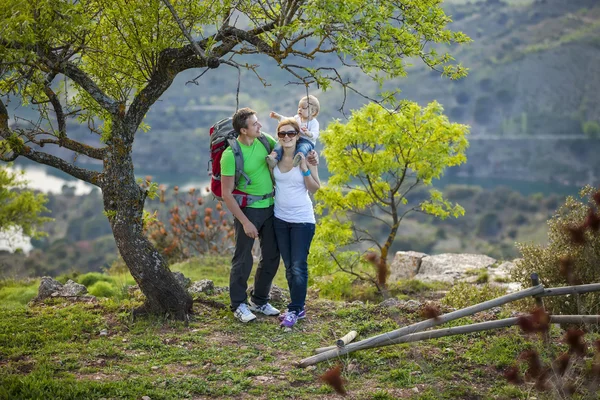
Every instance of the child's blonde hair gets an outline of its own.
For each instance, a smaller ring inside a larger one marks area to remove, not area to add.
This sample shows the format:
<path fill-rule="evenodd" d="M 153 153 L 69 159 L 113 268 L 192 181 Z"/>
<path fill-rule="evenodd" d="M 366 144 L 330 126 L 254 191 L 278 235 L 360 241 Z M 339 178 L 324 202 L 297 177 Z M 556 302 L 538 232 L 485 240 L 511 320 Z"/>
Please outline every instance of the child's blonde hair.
<path fill-rule="evenodd" d="M 305 103 L 308 105 L 309 109 L 309 113 L 310 117 L 315 117 L 319 114 L 320 108 L 320 104 L 318 100 L 315 96 L 311 95 L 310 95 L 303 97 L 300 101 L 300 103 Z"/>

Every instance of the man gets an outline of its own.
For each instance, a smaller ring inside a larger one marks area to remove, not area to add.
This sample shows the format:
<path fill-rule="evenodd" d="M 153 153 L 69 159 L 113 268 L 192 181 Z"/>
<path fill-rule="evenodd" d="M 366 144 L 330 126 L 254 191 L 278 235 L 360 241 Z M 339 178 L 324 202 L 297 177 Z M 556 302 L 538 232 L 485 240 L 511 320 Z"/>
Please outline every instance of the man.
<path fill-rule="evenodd" d="M 254 111 L 248 108 L 242 108 L 233 115 L 233 128 L 239 134 L 237 138 L 244 162 L 243 174 L 236 188 L 245 192 L 263 198 L 241 208 L 233 195 L 235 184 L 235 161 L 231 146 L 224 151 L 221 161 L 221 174 L 222 196 L 227 207 L 234 217 L 235 247 L 230 275 L 230 299 L 235 318 L 244 323 L 254 320 L 257 316 L 252 312 L 258 312 L 271 316 L 279 315 L 280 311 L 268 303 L 271 285 L 279 265 L 280 255 L 276 242 L 273 224 L 274 215 L 273 184 L 268 166 L 264 158 L 270 153 L 257 138 L 261 136 L 261 126 Z M 256 238 L 260 240 L 261 256 L 255 276 L 254 289 L 251 294 L 251 298 L 247 299 L 247 282 L 253 266 L 252 248 Z M 269 135 L 264 134 L 272 148 L 276 145 L 275 139 Z"/>

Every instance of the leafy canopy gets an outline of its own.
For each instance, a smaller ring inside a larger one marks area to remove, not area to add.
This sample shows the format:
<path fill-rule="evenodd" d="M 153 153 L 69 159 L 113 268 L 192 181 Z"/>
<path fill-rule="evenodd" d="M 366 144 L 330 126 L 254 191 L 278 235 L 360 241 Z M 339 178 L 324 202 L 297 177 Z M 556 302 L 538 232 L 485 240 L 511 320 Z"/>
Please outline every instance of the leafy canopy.
<path fill-rule="evenodd" d="M 316 83 L 324 90 L 334 82 L 350 88 L 352 83 L 344 80 L 336 69 L 314 62 L 320 54 L 335 53 L 345 66 L 358 68 L 382 85 L 385 79 L 406 76 L 406 58 L 419 59 L 453 79 L 465 76 L 467 71 L 447 53 L 438 54 L 430 43 L 466 43 L 471 40 L 462 33 L 445 29 L 451 20 L 440 7 L 441 0 L 364 1 L 360 0 L 259 1 L 251 0 L 212 2 L 192 0 L 149 0 L 139 1 L 117 0 L 40 0 L 33 2 L 6 0 L 0 4 L 0 65 L 0 95 L 14 93 L 26 103 L 36 102 L 48 118 L 49 97 L 55 95 L 62 102 L 61 94 L 68 90 L 68 98 L 63 106 L 81 121 L 90 121 L 97 116 L 104 120 L 105 140 L 109 138 L 111 119 L 109 104 L 98 101 L 106 97 L 127 106 L 153 80 L 173 77 L 184 69 L 208 67 L 211 59 L 236 67 L 255 69 L 259 67 L 243 61 L 242 55 L 261 53 L 273 59 L 299 81 L 306 84 Z M 181 27 L 194 39 L 202 54 L 203 61 L 195 54 Z M 63 81 L 55 80 L 60 73 L 70 78 Z M 53 93 L 49 94 L 46 89 L 54 80 Z M 390 93 L 381 92 L 387 100 L 394 101 Z M 165 3 L 172 4 L 176 19 Z M 148 93 L 149 101 L 155 102 L 154 93 Z M 92 86 L 82 78 L 83 74 L 91 79 Z"/>

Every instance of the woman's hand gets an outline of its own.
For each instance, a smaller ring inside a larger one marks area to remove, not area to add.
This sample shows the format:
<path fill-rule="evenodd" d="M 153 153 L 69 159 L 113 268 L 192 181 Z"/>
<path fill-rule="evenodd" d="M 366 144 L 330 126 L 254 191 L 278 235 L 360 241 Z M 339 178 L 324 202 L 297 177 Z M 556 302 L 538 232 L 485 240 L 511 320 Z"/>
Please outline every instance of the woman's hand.
<path fill-rule="evenodd" d="M 308 170 L 308 166 L 307 161 L 304 155 L 304 154 L 299 152 L 299 153 L 296 154 L 300 157 L 300 162 L 299 164 L 300 168 L 303 173 L 307 171 Z"/>

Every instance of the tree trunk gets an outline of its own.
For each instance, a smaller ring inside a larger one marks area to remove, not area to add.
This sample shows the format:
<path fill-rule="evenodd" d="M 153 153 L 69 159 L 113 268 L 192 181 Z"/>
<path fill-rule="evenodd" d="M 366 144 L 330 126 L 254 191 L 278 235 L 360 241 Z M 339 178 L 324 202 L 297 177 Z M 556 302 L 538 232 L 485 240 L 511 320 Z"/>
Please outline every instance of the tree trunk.
<path fill-rule="evenodd" d="M 146 297 L 146 302 L 138 312 L 162 315 L 167 315 L 180 320 L 187 320 L 193 304 L 192 298 L 187 292 L 175 279 L 164 259 L 143 233 L 143 210 L 146 193 L 135 181 L 134 171 L 131 155 L 131 148 L 118 139 L 112 139 L 112 152 L 105 158 L 103 180 L 102 185 L 104 208 L 108 216 L 119 252 L 142 292 Z"/>

